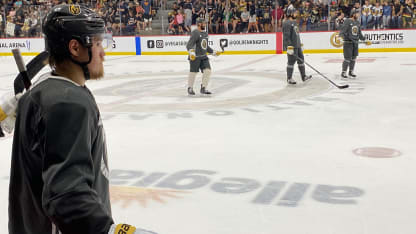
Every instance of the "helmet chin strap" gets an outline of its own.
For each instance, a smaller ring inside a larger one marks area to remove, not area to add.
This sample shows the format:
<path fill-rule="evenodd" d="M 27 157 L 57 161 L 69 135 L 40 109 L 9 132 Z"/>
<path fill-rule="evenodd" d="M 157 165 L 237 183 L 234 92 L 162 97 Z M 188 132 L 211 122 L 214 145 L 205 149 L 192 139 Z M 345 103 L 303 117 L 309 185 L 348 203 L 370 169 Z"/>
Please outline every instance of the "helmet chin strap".
<path fill-rule="evenodd" d="M 92 58 L 92 54 L 91 47 L 88 47 L 88 54 L 89 58 L 87 62 L 81 62 L 74 60 L 70 55 L 70 60 L 74 63 L 78 65 L 82 68 L 84 74 L 85 80 L 89 80 L 90 79 L 90 75 L 87 64 L 88 65 L 91 62 Z"/>

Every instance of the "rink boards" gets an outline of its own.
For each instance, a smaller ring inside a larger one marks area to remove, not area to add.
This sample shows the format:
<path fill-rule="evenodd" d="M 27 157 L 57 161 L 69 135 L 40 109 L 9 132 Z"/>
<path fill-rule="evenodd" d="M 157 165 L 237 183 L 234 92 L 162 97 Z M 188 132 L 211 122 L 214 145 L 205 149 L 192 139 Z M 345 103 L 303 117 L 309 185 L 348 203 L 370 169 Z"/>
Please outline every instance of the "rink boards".
<path fill-rule="evenodd" d="M 186 44 L 189 39 L 188 35 L 173 36 L 159 35 L 161 36 L 113 37 L 114 42 L 111 48 L 106 49 L 106 55 L 187 55 Z M 225 46 L 225 54 L 279 54 L 284 53 L 283 48 L 282 35 L 281 31 L 276 33 L 244 34 L 214 34 L 209 37 L 208 45 L 215 50 L 220 50 L 220 42 Z M 369 30 L 363 32 L 366 39 L 372 41 L 371 45 L 360 44 L 360 52 L 416 52 L 416 30 Z M 329 32 L 307 32 L 301 33 L 301 38 L 304 48 L 305 53 L 342 53 L 342 44 L 337 31 L 331 31 Z M 11 49 L 19 47 L 23 55 L 31 56 L 35 55 L 44 50 L 44 42 L 43 38 L 0 38 L 0 56 L 11 56 Z"/>

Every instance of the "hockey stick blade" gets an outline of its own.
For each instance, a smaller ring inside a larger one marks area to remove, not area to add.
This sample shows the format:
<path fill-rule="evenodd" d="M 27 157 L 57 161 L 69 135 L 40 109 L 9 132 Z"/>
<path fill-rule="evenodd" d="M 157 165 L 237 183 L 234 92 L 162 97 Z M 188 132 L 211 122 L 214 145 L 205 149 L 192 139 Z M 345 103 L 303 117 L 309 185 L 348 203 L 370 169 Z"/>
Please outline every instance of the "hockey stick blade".
<path fill-rule="evenodd" d="M 344 85 L 339 85 L 334 82 L 330 79 L 324 75 L 312 66 L 306 62 L 302 59 L 300 58 L 295 54 L 293 54 L 296 58 L 305 64 L 320 75 L 333 85 L 338 88 L 340 89 L 344 89 L 349 87 L 349 85 L 348 84 Z"/>
<path fill-rule="evenodd" d="M 48 62 L 49 54 L 47 51 L 43 51 L 38 55 L 31 60 L 26 66 L 26 71 L 29 82 L 37 75 L 40 70 L 46 66 Z M 15 94 L 22 92 L 26 88 L 27 90 L 25 83 L 25 79 L 20 71 L 20 67 L 19 69 L 19 73 L 16 77 L 14 81 L 14 90 Z"/>
<path fill-rule="evenodd" d="M 343 85 L 335 85 L 340 89 L 344 89 L 349 87 L 349 85 L 347 84 Z"/>

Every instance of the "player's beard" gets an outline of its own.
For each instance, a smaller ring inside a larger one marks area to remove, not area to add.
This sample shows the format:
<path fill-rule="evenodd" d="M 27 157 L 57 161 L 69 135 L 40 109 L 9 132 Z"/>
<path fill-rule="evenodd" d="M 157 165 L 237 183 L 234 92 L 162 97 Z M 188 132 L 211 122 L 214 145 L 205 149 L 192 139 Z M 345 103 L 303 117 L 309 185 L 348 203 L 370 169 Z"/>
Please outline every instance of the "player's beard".
<path fill-rule="evenodd" d="M 102 61 L 99 66 L 98 64 L 98 69 L 91 71 L 90 72 L 90 79 L 96 80 L 101 79 L 104 75 L 104 67 Z"/>

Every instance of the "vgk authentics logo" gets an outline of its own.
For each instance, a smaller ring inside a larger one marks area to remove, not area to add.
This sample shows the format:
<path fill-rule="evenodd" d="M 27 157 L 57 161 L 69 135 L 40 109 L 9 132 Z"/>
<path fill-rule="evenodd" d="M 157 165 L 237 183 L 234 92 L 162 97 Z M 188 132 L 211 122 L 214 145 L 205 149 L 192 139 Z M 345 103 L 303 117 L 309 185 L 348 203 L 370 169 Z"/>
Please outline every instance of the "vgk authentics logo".
<path fill-rule="evenodd" d="M 217 172 L 209 170 L 185 170 L 172 173 L 155 172 L 147 173 L 142 171 L 124 170 L 112 170 L 110 174 L 111 190 L 111 200 L 116 203 L 120 201 L 123 208 L 138 202 L 141 206 L 146 207 L 149 202 L 153 201 L 161 203 L 166 203 L 169 198 L 181 198 L 186 199 L 186 193 L 190 193 L 195 190 L 204 188 L 207 192 L 231 195 L 238 197 L 239 196 L 246 198 L 247 193 L 251 194 L 247 202 L 257 205 L 273 205 L 289 207 L 298 207 L 301 203 L 305 205 L 307 193 L 313 201 L 336 205 L 348 205 L 357 204 L 357 199 L 363 195 L 364 191 L 357 187 L 320 184 L 315 185 L 307 183 L 292 182 L 276 180 L 270 180 L 266 182 L 261 182 L 255 179 L 235 177 L 228 177 L 219 178 Z"/>
<path fill-rule="evenodd" d="M 331 45 L 337 48 L 339 48 L 343 46 L 343 43 L 340 36 L 339 37 L 339 32 L 335 32 L 331 35 L 330 40 Z"/>
<path fill-rule="evenodd" d="M 148 40 L 147 43 L 147 48 L 151 48 L 150 49 L 157 47 L 155 48 L 162 48 L 164 47 L 163 43 L 164 44 L 163 40 Z"/>

